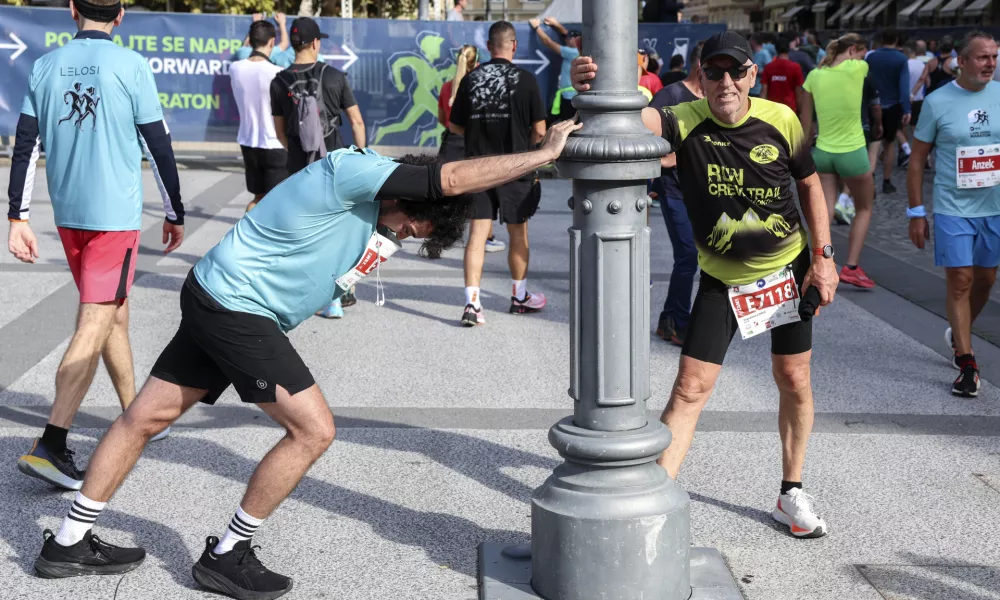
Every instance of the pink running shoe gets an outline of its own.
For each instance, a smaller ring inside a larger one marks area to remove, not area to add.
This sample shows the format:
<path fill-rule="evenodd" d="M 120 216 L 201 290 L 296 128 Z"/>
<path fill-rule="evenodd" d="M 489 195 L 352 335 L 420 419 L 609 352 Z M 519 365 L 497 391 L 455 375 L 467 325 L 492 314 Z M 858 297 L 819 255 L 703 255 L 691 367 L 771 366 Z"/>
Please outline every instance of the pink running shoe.
<path fill-rule="evenodd" d="M 546 299 L 543 293 L 538 293 L 532 294 L 527 292 L 524 301 L 518 300 L 512 296 L 509 312 L 512 314 L 521 314 L 534 313 L 539 311 L 546 306 Z"/>
<path fill-rule="evenodd" d="M 869 278 L 863 269 L 859 266 L 854 269 L 849 269 L 845 264 L 840 271 L 840 281 L 863 289 L 870 289 L 875 286 L 875 282 Z"/>

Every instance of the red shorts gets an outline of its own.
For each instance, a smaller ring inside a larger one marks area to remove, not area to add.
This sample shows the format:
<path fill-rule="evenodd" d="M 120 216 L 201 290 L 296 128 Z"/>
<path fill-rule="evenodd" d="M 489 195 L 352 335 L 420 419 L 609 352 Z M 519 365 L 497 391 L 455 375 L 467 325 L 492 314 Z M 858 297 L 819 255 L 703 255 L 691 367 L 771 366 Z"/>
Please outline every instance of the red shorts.
<path fill-rule="evenodd" d="M 81 303 L 103 303 L 117 300 L 121 304 L 127 298 L 134 279 L 135 265 L 138 255 L 140 231 L 117 231 L 103 232 L 57 227 L 76 284 L 79 290 Z"/>

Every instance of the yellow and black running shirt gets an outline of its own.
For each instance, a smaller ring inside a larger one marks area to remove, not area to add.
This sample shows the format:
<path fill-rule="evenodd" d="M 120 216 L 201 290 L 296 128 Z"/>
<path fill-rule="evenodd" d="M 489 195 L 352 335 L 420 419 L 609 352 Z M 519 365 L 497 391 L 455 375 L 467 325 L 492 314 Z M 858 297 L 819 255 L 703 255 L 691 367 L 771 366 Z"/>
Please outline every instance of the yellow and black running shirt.
<path fill-rule="evenodd" d="M 661 114 L 663 137 L 676 153 L 681 189 L 699 253 L 699 265 L 703 271 L 729 285 L 748 284 L 789 264 L 808 245 L 791 187 L 794 180 L 804 179 L 816 171 L 795 113 L 785 105 L 754 98 L 745 117 L 732 126 L 713 119 L 706 99 L 663 108 Z"/>

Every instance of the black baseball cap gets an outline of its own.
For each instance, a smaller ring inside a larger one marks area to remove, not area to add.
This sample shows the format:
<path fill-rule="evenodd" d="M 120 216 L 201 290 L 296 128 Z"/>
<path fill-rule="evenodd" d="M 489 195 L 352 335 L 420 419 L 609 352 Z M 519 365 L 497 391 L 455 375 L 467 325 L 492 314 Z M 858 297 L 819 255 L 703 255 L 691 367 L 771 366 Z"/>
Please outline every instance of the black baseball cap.
<path fill-rule="evenodd" d="M 701 53 L 701 63 L 705 64 L 712 58 L 718 56 L 727 56 L 732 58 L 740 65 L 745 64 L 747 60 L 752 60 L 752 51 L 746 38 L 732 31 L 724 31 L 705 40 Z"/>
<path fill-rule="evenodd" d="M 329 35 L 322 33 L 316 21 L 308 17 L 299 17 L 292 22 L 290 34 L 290 42 L 293 47 L 297 47 L 306 44 L 310 43 L 317 39 L 328 39 Z"/>
<path fill-rule="evenodd" d="M 578 30 L 569 30 L 566 35 L 566 39 L 569 39 L 577 37 L 582 37 L 582 33 Z"/>

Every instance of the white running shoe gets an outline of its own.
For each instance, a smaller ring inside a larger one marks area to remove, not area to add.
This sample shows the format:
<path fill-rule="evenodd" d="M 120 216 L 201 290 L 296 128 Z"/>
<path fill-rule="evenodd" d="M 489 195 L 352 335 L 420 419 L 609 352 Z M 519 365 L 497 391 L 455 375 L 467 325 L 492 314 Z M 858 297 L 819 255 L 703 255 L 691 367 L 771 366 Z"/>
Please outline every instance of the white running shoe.
<path fill-rule="evenodd" d="M 788 526 L 792 535 L 801 538 L 816 538 L 824 536 L 828 531 L 825 521 L 816 515 L 812 508 L 811 503 L 815 498 L 798 488 L 793 488 L 789 493 L 780 495 L 775 509 L 772 513 L 772 517 L 778 522 Z"/>
<path fill-rule="evenodd" d="M 507 247 L 503 241 L 497 240 L 494 238 L 489 238 L 485 243 L 485 251 L 488 253 L 498 252 L 502 251 Z"/>
<path fill-rule="evenodd" d="M 152 442 L 160 441 L 166 438 L 170 435 L 171 431 L 169 426 L 161 432 L 150 439 L 151 443 Z"/>

